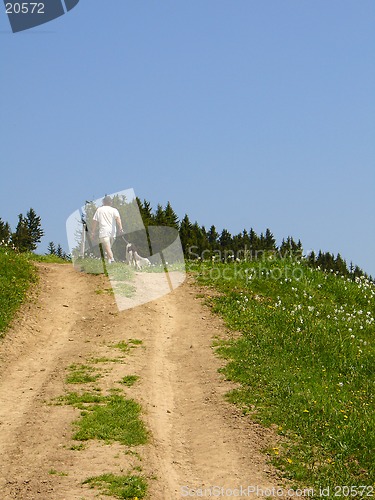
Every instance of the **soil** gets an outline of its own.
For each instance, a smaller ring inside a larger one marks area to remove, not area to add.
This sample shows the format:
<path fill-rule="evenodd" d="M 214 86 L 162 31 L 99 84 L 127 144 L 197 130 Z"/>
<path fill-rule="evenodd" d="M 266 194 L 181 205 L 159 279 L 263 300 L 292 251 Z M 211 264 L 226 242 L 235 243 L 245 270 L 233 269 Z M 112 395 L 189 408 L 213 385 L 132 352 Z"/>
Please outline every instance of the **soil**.
<path fill-rule="evenodd" d="M 146 476 L 149 486 L 147 498 L 153 500 L 169 500 L 214 495 L 223 497 L 237 494 L 238 498 L 258 498 L 265 495 L 267 489 L 280 487 L 281 481 L 278 474 L 267 462 L 267 455 L 261 451 L 268 446 L 273 446 L 277 437 L 272 430 L 261 427 L 224 399 L 224 394 L 233 387 L 218 371 L 223 362 L 214 352 L 213 340 L 230 335 L 219 318 L 212 315 L 202 298 L 206 291 L 199 289 L 189 277 L 179 288 L 157 300 L 119 312 L 106 277 L 76 272 L 71 265 L 39 264 L 40 280 L 37 293 L 25 304 L 0 345 L 0 499 L 33 499 L 64 500 L 110 498 L 82 482 L 87 478 L 105 473 L 126 474 L 130 471 Z M 102 374 L 101 378 L 90 387 L 99 386 L 104 394 L 115 387 L 142 405 L 142 419 L 151 433 L 148 444 L 129 449 L 117 443 L 87 441 L 81 449 L 73 438 L 75 421 L 81 412 L 71 406 L 54 404 L 57 397 L 86 387 L 66 383 L 69 365 L 75 364 L 90 364 Z M 131 339 L 142 340 L 126 355 L 113 345 Z M 119 382 L 125 375 L 136 375 L 140 377 L 132 387 L 126 387 Z M 241 487 L 247 491 L 243 494 L 229 490 Z M 258 488 L 258 494 L 249 493 L 248 486 Z"/>

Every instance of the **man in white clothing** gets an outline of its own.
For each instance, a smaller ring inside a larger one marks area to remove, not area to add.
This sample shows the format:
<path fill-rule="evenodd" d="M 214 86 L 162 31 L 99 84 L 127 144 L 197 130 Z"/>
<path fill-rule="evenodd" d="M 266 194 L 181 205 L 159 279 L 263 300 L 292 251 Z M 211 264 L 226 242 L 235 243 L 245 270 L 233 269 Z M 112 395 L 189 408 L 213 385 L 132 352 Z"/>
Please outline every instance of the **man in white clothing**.
<path fill-rule="evenodd" d="M 122 224 L 119 212 L 116 208 L 112 207 L 112 200 L 109 196 L 105 196 L 103 200 L 103 205 L 97 209 L 93 217 L 92 230 L 92 234 L 94 237 L 99 226 L 99 244 L 103 247 L 109 264 L 115 261 L 112 252 L 112 246 L 116 233 L 116 227 L 121 234 L 123 231 Z"/>

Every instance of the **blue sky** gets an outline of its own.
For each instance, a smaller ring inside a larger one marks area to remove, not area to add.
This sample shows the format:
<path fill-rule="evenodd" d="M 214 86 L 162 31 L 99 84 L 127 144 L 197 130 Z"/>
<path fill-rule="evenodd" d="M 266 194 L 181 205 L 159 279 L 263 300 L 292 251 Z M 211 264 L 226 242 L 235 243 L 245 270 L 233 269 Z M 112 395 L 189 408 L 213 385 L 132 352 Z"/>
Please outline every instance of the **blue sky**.
<path fill-rule="evenodd" d="M 129 188 L 153 204 L 170 202 L 181 219 L 186 212 L 194 222 L 236 233 L 252 227 L 259 233 L 269 227 L 279 242 L 289 235 L 301 240 L 305 248 L 339 253 L 375 276 L 375 190 L 375 59 L 375 2 L 369 0 L 169 0 L 81 0 L 74 9 L 62 17 L 37 28 L 13 35 L 5 12 L 0 13 L 0 150 L 1 154 L 0 217 L 15 226 L 18 214 L 33 207 L 41 217 L 46 234 L 39 251 L 44 252 L 51 239 L 67 248 L 65 222 L 68 216 L 88 199 Z"/>

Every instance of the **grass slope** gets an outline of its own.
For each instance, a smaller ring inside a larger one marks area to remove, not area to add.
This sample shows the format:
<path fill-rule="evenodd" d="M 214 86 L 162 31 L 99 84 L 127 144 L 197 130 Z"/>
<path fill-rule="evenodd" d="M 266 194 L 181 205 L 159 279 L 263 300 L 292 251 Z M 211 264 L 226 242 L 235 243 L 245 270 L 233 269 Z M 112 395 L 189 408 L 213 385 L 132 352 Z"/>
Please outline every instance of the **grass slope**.
<path fill-rule="evenodd" d="M 37 272 L 32 262 L 57 263 L 66 263 L 68 262 L 54 255 L 39 255 L 32 253 L 18 253 L 8 247 L 0 247 L 0 339 L 3 335 L 24 299 L 31 284 L 37 281 Z"/>
<path fill-rule="evenodd" d="M 283 469 L 287 477 L 309 486 L 366 485 L 371 488 L 375 480 L 375 466 L 373 452 L 375 448 L 374 373 L 375 350 L 374 345 L 375 285 L 364 278 L 353 281 L 335 274 L 314 270 L 299 262 L 273 259 L 260 262 L 223 264 L 202 263 L 191 266 L 199 282 L 215 289 L 214 297 L 208 298 L 213 310 L 224 318 L 228 326 L 242 334 L 234 340 L 219 343 L 218 352 L 228 360 L 224 372 L 227 378 L 239 383 L 239 388 L 229 394 L 229 399 L 240 405 L 245 413 L 250 413 L 264 425 L 276 424 L 280 434 L 285 436 L 285 445 L 268 450 L 277 466 Z"/>
<path fill-rule="evenodd" d="M 27 256 L 23 254 L 18 254 L 13 251 L 8 249 L 4 249 L 0 247 L 0 337 L 4 335 L 4 332 L 13 318 L 15 313 L 24 299 L 27 291 L 31 283 L 35 282 L 37 278 L 35 269 Z"/>

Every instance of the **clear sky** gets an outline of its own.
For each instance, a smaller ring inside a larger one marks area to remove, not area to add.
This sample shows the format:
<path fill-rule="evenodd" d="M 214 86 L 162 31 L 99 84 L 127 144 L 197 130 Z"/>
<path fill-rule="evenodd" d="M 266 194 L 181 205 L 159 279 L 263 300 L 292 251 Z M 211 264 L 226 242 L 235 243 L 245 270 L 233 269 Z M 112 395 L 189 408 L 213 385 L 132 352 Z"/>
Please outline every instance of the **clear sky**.
<path fill-rule="evenodd" d="M 132 187 L 138 197 L 149 200 L 154 208 L 169 201 L 181 219 L 186 212 L 194 222 L 236 233 L 252 227 L 259 233 L 269 227 L 280 244 L 282 237 L 300 238 L 306 251 L 313 249 L 338 253 L 375 276 L 375 160 L 375 2 L 371 0 L 83 0 L 67 14 L 38 28 L 13 34 L 4 10 L 0 7 L 0 152 L 1 156 L 0 217 L 15 226 L 18 214 L 33 207 L 41 217 L 46 234 L 40 249 L 43 253 L 51 239 L 67 248 L 65 224 L 67 217 L 87 200 Z"/>

